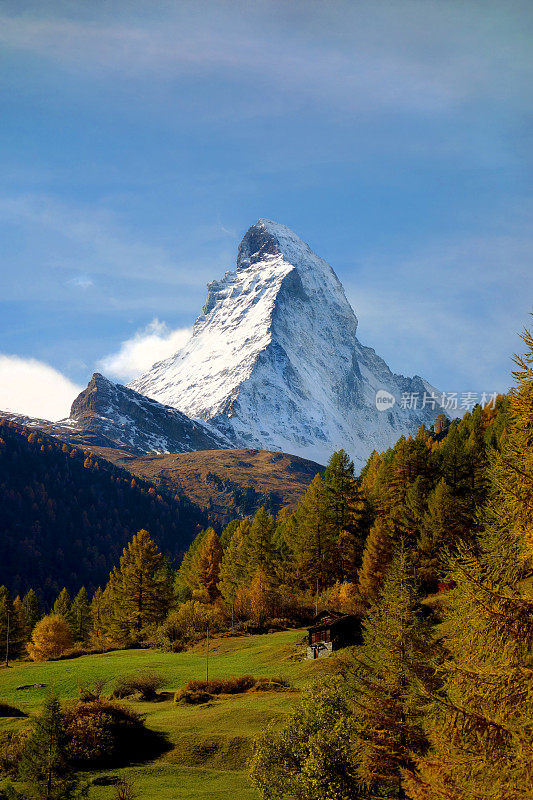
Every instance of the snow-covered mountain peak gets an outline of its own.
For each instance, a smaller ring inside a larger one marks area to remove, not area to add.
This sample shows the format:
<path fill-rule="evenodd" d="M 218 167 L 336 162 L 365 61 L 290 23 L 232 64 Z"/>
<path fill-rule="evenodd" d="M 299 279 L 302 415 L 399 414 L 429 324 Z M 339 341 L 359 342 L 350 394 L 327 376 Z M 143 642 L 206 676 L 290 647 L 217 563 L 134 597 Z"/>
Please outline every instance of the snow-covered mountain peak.
<path fill-rule="evenodd" d="M 287 295 L 302 305 L 342 305 L 355 333 L 357 322 L 344 295 L 342 287 L 330 266 L 312 252 L 308 245 L 285 226 L 268 220 L 260 220 L 245 233 L 239 248 L 236 269 L 225 273 L 222 279 L 210 282 L 202 315 L 196 321 L 190 341 L 177 354 L 153 366 L 150 372 L 129 384 L 136 390 L 175 406 L 190 416 L 208 419 L 220 413 L 230 413 L 242 382 L 249 378 L 259 356 L 271 343 L 277 326 L 283 323 L 283 300 Z M 206 409 L 206 394 L 210 401 Z"/>
<path fill-rule="evenodd" d="M 331 266 L 321 258 L 296 234 L 283 224 L 262 218 L 248 229 L 239 246 L 237 260 L 237 271 L 253 269 L 254 265 L 259 264 L 262 270 L 272 259 L 281 258 L 298 272 L 307 285 L 326 290 L 341 302 L 347 303 L 342 285 Z"/>
<path fill-rule="evenodd" d="M 356 338 L 357 319 L 332 268 L 286 226 L 262 218 L 247 231 L 239 247 L 236 268 L 208 285 L 208 295 L 201 315 L 197 318 L 190 341 L 174 356 L 153 366 L 149 372 L 129 384 L 138 392 L 175 407 L 191 417 L 200 418 L 240 446 L 278 449 L 325 463 L 334 450 L 343 447 L 361 461 L 374 449 L 383 449 L 424 422 L 432 422 L 430 411 L 401 412 L 397 406 L 384 414 L 376 409 L 376 392 L 383 389 L 399 400 L 402 391 L 424 391 L 427 385 L 420 379 L 408 379 L 393 374 L 372 349 L 363 347 Z"/>
<path fill-rule="evenodd" d="M 237 260 L 237 269 L 247 268 L 251 262 L 262 260 L 263 255 L 282 255 L 290 262 L 297 261 L 306 256 L 312 255 L 312 251 L 307 244 L 290 229 L 286 226 L 268 219 L 261 218 L 248 229 L 239 246 Z"/>

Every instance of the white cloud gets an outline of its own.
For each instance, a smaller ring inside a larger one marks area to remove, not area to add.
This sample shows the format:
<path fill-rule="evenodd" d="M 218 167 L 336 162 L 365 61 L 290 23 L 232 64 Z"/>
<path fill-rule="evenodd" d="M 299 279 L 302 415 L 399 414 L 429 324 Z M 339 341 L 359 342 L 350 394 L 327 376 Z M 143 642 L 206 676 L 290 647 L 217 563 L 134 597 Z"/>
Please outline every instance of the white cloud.
<path fill-rule="evenodd" d="M 94 285 L 94 281 L 89 277 L 85 275 L 80 275 L 67 281 L 67 284 L 81 289 L 85 291 L 86 290 Z"/>
<path fill-rule="evenodd" d="M 102 358 L 98 363 L 98 368 L 107 375 L 123 380 L 130 380 L 146 371 L 155 363 L 171 356 L 184 346 L 190 337 L 192 328 L 180 328 L 172 330 L 164 323 L 155 318 L 148 326 L 136 332 L 132 338 L 122 342 L 118 351 Z"/>
<path fill-rule="evenodd" d="M 38 360 L 10 355 L 0 355 L 0 409 L 54 421 L 69 416 L 71 403 L 84 387 L 76 385 L 60 372 L 47 364 Z"/>

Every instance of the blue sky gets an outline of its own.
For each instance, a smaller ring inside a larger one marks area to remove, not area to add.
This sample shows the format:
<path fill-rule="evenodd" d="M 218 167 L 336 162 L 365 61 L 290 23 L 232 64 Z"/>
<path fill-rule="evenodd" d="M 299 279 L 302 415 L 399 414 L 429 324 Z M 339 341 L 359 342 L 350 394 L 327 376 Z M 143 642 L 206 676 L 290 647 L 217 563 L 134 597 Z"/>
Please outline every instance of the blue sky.
<path fill-rule="evenodd" d="M 385 358 L 394 371 L 421 375 L 443 391 L 504 391 L 510 383 L 511 354 L 521 347 L 517 334 L 529 321 L 533 303 L 531 204 L 531 111 L 533 7 L 530 2 L 449 0 L 240 2 L 26 2 L 0 2 L 1 99 L 0 150 L 0 406 L 52 418 L 64 415 L 74 394 L 97 368 L 122 382 L 179 346 L 204 303 L 206 283 L 233 266 L 239 240 L 250 225 L 262 216 L 286 223 L 334 267 L 358 316 L 360 338 Z"/>

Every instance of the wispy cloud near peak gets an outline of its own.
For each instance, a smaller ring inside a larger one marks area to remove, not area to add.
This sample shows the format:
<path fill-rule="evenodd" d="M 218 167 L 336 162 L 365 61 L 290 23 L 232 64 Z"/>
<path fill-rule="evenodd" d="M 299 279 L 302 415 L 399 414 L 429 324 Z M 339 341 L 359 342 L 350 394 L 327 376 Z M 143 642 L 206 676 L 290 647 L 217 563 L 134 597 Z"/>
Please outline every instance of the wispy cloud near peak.
<path fill-rule="evenodd" d="M 192 328 L 180 328 L 172 330 L 164 323 L 155 318 L 144 328 L 136 332 L 132 338 L 122 342 L 118 351 L 102 358 L 98 363 L 98 368 L 105 374 L 117 379 L 128 381 L 148 370 L 155 363 L 173 355 L 189 340 Z"/>

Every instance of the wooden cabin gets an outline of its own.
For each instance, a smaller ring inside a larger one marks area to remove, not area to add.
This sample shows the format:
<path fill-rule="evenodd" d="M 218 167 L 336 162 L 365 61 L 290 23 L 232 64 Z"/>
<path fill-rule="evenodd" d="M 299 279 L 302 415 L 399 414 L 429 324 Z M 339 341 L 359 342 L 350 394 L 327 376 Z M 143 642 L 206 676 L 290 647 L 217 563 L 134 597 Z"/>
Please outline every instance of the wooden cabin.
<path fill-rule="evenodd" d="M 360 644 L 362 640 L 361 633 L 361 618 L 354 614 L 344 614 L 340 612 L 324 610 L 313 619 L 308 631 L 307 659 L 313 659 L 328 656 L 333 652 L 344 647 Z"/>

